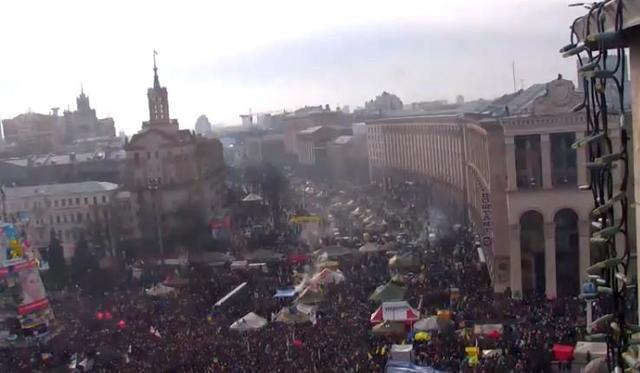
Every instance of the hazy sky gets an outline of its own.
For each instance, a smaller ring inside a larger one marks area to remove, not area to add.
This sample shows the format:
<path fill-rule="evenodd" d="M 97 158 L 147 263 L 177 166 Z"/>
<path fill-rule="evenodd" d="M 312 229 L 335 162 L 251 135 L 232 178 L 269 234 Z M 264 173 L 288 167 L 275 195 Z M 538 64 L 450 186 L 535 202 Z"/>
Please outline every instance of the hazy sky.
<path fill-rule="evenodd" d="M 353 108 L 385 90 L 399 95 L 404 102 L 444 98 L 451 100 L 460 93 L 468 99 L 493 97 L 512 90 L 511 60 L 516 60 L 517 86 L 552 80 L 559 72 L 575 81 L 575 60 L 563 60 L 556 51 L 568 41 L 568 25 L 583 9 L 566 7 L 570 0 L 461 0 L 451 1 L 417 0 L 378 1 L 374 0 L 168 1 L 74 1 L 58 0 L 36 1 L 22 0 L 3 3 L 0 30 L 3 40 L 0 61 L 0 117 L 9 118 L 26 111 L 48 112 L 51 107 L 73 108 L 82 82 L 99 116 L 114 116 L 117 127 L 131 135 L 148 117 L 146 90 L 152 83 L 152 50 L 157 49 L 160 81 L 169 91 L 171 117 L 179 119 L 182 128 L 192 128 L 199 114 L 206 114 L 213 123 L 237 124 L 240 113 L 268 111 L 314 104 L 349 105 Z"/>

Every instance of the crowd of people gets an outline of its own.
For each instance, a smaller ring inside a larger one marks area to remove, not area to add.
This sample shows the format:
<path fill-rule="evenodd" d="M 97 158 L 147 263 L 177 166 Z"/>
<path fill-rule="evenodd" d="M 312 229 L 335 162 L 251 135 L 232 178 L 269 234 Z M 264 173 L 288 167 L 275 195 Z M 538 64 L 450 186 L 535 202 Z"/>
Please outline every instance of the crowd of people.
<path fill-rule="evenodd" d="M 493 293 L 486 268 L 479 262 L 471 234 L 463 227 L 434 216 L 418 188 L 405 185 L 392 193 L 381 193 L 371 190 L 350 195 L 357 205 L 370 210 L 388 223 L 386 234 L 372 233 L 367 239 L 382 244 L 393 241 L 398 249 L 414 251 L 420 262 L 418 270 L 397 274 L 387 266 L 388 256 L 384 253 L 345 256 L 339 259 L 339 268 L 346 278 L 343 283 L 326 285 L 315 323 L 289 324 L 272 321 L 270 316 L 292 303 L 273 296 L 277 289 L 294 285 L 300 280 L 296 275 L 314 268 L 315 260 L 306 244 L 298 240 L 292 227 L 264 234 L 270 244 L 277 242 L 284 255 L 294 247 L 297 253 L 307 251 L 307 261 L 292 263 L 288 258 L 260 267 L 236 270 L 228 266 L 187 265 L 180 268 L 163 268 L 173 277 L 183 280 L 172 297 L 149 297 L 143 290 L 167 276 L 167 272 L 122 282 L 115 290 L 97 297 L 71 289 L 51 298 L 57 330 L 51 340 L 29 346 L 3 348 L 0 357 L 0 372 L 46 371 L 57 366 L 68 366 L 71 361 L 92 360 L 96 371 L 141 372 L 383 372 L 393 343 L 411 343 L 411 335 L 388 337 L 371 334 L 370 315 L 379 305 L 369 300 L 369 294 L 393 277 L 407 286 L 406 300 L 424 316 L 434 315 L 438 310 L 447 309 L 452 313 L 453 328 L 434 333 L 428 342 L 413 341 L 417 363 L 443 371 L 511 372 L 547 371 L 552 359 L 550 348 L 553 343 L 574 344 L 582 332 L 582 308 L 578 299 L 568 298 L 552 300 L 534 296 L 521 300 Z M 497 322 L 505 325 L 501 339 L 488 341 L 460 332 L 466 327 L 485 322 Z M 271 321 L 262 329 L 244 333 L 235 332 L 228 326 L 250 311 Z M 303 209 L 326 216 L 327 199 L 339 191 L 315 184 L 315 190 L 324 190 L 321 198 L 306 197 Z M 477 365 L 471 367 L 464 349 L 479 343 L 501 350 L 501 354 L 481 359 Z M 363 230 L 353 227 L 346 217 L 338 217 L 333 223 L 356 237 L 350 244 L 355 250 L 363 241 Z M 247 286 L 218 307 L 212 306 L 244 281 Z M 421 233 L 436 221 L 440 229 L 435 239 Z M 335 237 L 323 237 L 323 245 L 335 244 Z M 109 319 L 95 317 L 98 312 L 109 312 Z M 459 296 L 452 300 L 451 288 L 458 288 Z M 247 242 L 240 233 L 235 242 Z"/>

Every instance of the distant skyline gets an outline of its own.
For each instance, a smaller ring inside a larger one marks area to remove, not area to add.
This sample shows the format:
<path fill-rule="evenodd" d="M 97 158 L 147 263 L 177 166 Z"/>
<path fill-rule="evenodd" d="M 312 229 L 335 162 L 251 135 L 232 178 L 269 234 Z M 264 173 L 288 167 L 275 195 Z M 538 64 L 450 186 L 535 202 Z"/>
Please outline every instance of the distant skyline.
<path fill-rule="evenodd" d="M 28 1 L 4 3 L 0 31 L 5 36 L 3 46 L 4 57 L 0 61 L 0 118 L 11 118 L 28 110 L 46 113 L 53 107 L 74 109 L 81 83 L 99 117 L 113 116 L 117 129 L 133 135 L 148 117 L 146 90 L 152 83 L 152 51 L 157 49 L 160 83 L 168 88 L 171 117 L 178 119 L 182 128 L 193 128 L 198 116 L 205 114 L 212 123 L 238 124 L 240 114 L 295 108 L 306 105 L 348 105 L 353 109 L 384 91 L 396 94 L 406 103 L 438 99 L 453 101 L 459 93 L 467 100 L 495 97 L 513 90 L 511 64 L 515 60 L 518 87 L 552 80 L 560 73 L 575 82 L 575 60 L 561 58 L 557 49 L 568 42 L 568 28 L 571 21 L 585 12 L 580 8 L 568 8 L 566 0 L 500 0 L 443 2 L 407 1 L 286 1 L 268 2 L 239 0 L 232 2 L 183 1 L 177 2 L 138 1 L 134 2 Z"/>

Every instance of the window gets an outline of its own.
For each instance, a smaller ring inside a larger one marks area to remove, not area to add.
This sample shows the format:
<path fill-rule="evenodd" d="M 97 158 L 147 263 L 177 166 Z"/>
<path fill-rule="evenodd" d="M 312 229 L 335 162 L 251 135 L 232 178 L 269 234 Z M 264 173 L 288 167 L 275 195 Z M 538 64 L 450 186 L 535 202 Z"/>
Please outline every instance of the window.
<path fill-rule="evenodd" d="M 84 197 L 84 204 L 87 205 L 89 204 L 89 200 L 88 197 Z"/>
<path fill-rule="evenodd" d="M 572 151 L 571 146 L 575 141 L 575 133 L 570 132 L 568 133 L 556 133 L 550 135 L 551 156 L 552 178 L 553 186 L 576 186 L 577 182 L 577 170 L 576 166 L 577 162 L 577 156 L 576 151 Z"/>
<path fill-rule="evenodd" d="M 98 204 L 98 201 L 97 196 L 93 196 L 93 204 L 96 205 Z"/>
<path fill-rule="evenodd" d="M 86 215 L 86 219 L 87 221 L 91 221 L 91 217 L 90 213 L 87 212 Z"/>
<path fill-rule="evenodd" d="M 75 216 L 72 212 L 69 217 L 70 221 L 73 222 L 75 221 Z"/>
<path fill-rule="evenodd" d="M 46 200 L 45 205 L 47 208 L 51 207 L 51 202 L 50 200 Z"/>
<path fill-rule="evenodd" d="M 56 215 L 56 222 L 58 223 L 62 222 L 61 221 L 60 215 Z"/>
<path fill-rule="evenodd" d="M 57 238 L 62 239 L 63 235 L 62 237 L 62 231 L 60 230 L 58 230 L 57 234 Z"/>
<path fill-rule="evenodd" d="M 67 215 L 65 214 L 63 214 L 63 222 L 66 223 L 67 223 Z"/>
<path fill-rule="evenodd" d="M 64 231 L 65 237 L 65 239 L 69 240 L 70 238 L 70 232 L 67 230 Z"/>
<path fill-rule="evenodd" d="M 102 201 L 103 203 L 107 203 L 107 197 L 103 195 L 102 197 Z"/>
<path fill-rule="evenodd" d="M 77 213 L 77 222 L 82 222 L 83 218 L 82 213 Z"/>
<path fill-rule="evenodd" d="M 53 217 L 51 214 L 49 217 L 49 223 L 52 224 L 53 224 Z"/>
<path fill-rule="evenodd" d="M 540 135 L 526 135 L 524 136 L 515 136 L 516 175 L 517 179 L 517 187 L 524 189 L 536 189 L 542 187 L 542 167 L 541 160 Z"/>
<path fill-rule="evenodd" d="M 66 200 L 64 199 L 61 200 L 61 205 L 62 207 L 66 206 Z"/>
<path fill-rule="evenodd" d="M 137 152 L 135 153 L 134 154 L 134 163 L 136 166 L 140 164 L 140 156 L 138 152 Z"/>
<path fill-rule="evenodd" d="M 76 205 L 80 205 L 80 199 L 78 196 L 75 200 Z"/>
<path fill-rule="evenodd" d="M 70 198 L 68 200 L 68 205 L 71 206 L 72 206 L 73 202 L 73 200 L 74 199 Z"/>
<path fill-rule="evenodd" d="M 156 149 L 155 154 L 155 159 L 159 159 L 159 153 Z"/>
<path fill-rule="evenodd" d="M 149 151 L 147 151 L 147 159 L 150 159 L 151 157 L 151 152 Z"/>

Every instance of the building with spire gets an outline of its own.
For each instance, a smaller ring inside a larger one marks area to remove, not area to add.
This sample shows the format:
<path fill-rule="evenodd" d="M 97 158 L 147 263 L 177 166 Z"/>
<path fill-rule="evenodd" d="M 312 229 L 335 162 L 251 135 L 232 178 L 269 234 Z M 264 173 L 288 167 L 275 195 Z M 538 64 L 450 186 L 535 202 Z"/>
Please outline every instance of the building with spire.
<path fill-rule="evenodd" d="M 101 138 L 111 138 L 115 137 L 115 127 L 113 118 L 108 117 L 102 119 L 98 119 L 95 109 L 91 108 L 89 98 L 84 92 L 82 85 L 81 87 L 81 93 L 76 99 L 77 109 L 74 111 L 66 110 L 63 115 L 64 119 L 64 142 L 71 145 L 74 141 Z"/>
<path fill-rule="evenodd" d="M 225 194 L 224 167 L 222 145 L 219 140 L 201 137 L 189 130 L 179 128 L 178 120 L 170 118 L 168 94 L 166 87 L 160 85 L 154 53 L 154 72 L 153 87 L 148 89 L 149 120 L 142 123 L 142 127 L 125 146 L 127 163 L 125 181 L 126 188 L 131 191 L 137 200 L 140 234 L 151 239 L 156 233 L 156 221 L 152 218 L 158 212 L 163 232 L 171 232 L 175 226 L 184 223 L 183 215 L 187 210 L 190 217 L 196 217 L 205 223 L 217 215 Z"/>

